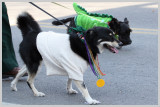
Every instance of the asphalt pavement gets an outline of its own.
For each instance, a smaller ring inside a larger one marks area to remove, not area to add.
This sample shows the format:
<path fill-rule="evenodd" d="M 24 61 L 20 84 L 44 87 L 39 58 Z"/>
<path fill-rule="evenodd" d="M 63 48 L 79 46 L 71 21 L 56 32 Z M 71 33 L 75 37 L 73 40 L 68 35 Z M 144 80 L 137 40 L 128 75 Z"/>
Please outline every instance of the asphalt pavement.
<path fill-rule="evenodd" d="M 84 81 L 87 87 L 92 98 L 100 101 L 102 105 L 158 105 L 158 5 L 155 3 L 143 3 L 139 2 L 135 3 L 131 3 L 121 2 L 119 5 L 115 3 L 96 3 L 80 3 L 84 8 L 90 12 L 105 13 L 109 14 L 117 18 L 118 20 L 123 21 L 126 16 L 129 21 L 130 26 L 133 30 L 131 34 L 132 44 L 124 47 L 120 49 L 118 54 L 114 54 L 106 50 L 101 54 L 99 56 L 99 61 L 101 69 L 106 75 L 102 77 L 106 83 L 104 87 L 100 88 L 96 86 L 97 79 L 94 75 L 89 67 L 88 68 L 84 75 Z M 21 78 L 17 85 L 18 91 L 16 92 L 11 91 L 10 84 L 12 78 L 6 79 L 2 81 L 2 100 L 3 104 L 7 104 L 34 105 L 85 105 L 85 101 L 79 91 L 74 84 L 73 83 L 73 88 L 78 90 L 79 93 L 75 95 L 68 95 L 66 91 L 66 87 L 67 77 L 61 76 L 46 76 L 45 67 L 43 63 L 42 70 L 38 74 L 35 81 L 35 85 L 38 90 L 45 93 L 47 95 L 44 97 L 35 97 L 26 82 L 27 77 Z M 22 3 L 7 3 L 8 10 L 11 22 L 11 27 L 13 38 L 13 42 L 16 55 L 20 68 L 24 64 L 22 60 L 19 55 L 18 48 L 19 50 L 19 44 L 22 40 L 21 33 L 15 24 L 16 15 L 20 14 L 20 11 L 25 10 L 29 11 L 33 15 L 40 25 L 43 31 L 53 31 L 62 33 L 66 33 L 66 26 L 61 26 L 57 27 L 52 25 L 51 23 L 54 19 L 51 18 L 45 14 L 33 7 L 28 4 Z M 56 6 L 56 8 L 52 7 L 54 4 L 48 3 L 45 8 L 53 14 L 60 19 L 61 19 L 76 15 L 74 11 L 68 10 L 62 7 Z M 61 4 L 66 5 L 70 8 L 72 8 L 72 3 L 63 3 Z M 40 7 L 44 3 L 39 3 Z"/>

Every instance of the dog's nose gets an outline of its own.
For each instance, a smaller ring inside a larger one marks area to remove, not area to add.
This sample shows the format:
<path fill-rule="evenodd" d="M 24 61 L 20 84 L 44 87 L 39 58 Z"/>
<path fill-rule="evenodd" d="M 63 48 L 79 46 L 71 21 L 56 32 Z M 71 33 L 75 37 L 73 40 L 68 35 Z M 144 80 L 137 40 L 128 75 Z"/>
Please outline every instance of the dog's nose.
<path fill-rule="evenodd" d="M 123 46 L 123 43 L 121 42 L 117 43 L 120 45 L 118 46 Z"/>

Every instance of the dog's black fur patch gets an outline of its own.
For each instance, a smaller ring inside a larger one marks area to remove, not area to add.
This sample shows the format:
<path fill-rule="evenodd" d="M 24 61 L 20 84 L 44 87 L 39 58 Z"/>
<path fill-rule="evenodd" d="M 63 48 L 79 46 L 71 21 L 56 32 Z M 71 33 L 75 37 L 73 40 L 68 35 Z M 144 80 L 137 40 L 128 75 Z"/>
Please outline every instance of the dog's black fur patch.
<path fill-rule="evenodd" d="M 30 89 L 32 89 L 28 81 L 27 82 L 27 83 Z"/>
<path fill-rule="evenodd" d="M 117 34 L 119 35 L 119 39 L 123 44 L 123 46 L 128 45 L 132 43 L 132 40 L 130 38 L 130 32 L 132 31 L 129 26 L 129 22 L 127 18 L 124 19 L 124 22 L 119 21 L 115 18 L 113 18 L 109 25 L 111 30 L 112 30 Z M 60 20 L 61 21 L 64 23 L 70 22 L 69 26 L 72 27 L 76 27 L 74 20 L 74 17 L 69 17 L 71 18 L 68 18 Z M 58 21 L 53 21 L 52 24 L 55 25 L 61 25 L 63 24 Z M 74 32 L 76 33 L 76 31 L 71 29 L 67 29 L 67 33 Z"/>
<path fill-rule="evenodd" d="M 84 81 L 82 84 L 83 88 L 86 88 Z"/>

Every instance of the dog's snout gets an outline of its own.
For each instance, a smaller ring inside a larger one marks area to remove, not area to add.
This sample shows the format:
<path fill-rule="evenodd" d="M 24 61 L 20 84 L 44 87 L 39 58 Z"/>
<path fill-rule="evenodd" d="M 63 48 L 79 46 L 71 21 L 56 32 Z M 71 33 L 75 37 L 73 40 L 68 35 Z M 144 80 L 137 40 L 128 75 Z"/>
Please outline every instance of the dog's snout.
<path fill-rule="evenodd" d="M 123 43 L 121 42 L 118 43 L 119 46 L 123 46 Z"/>

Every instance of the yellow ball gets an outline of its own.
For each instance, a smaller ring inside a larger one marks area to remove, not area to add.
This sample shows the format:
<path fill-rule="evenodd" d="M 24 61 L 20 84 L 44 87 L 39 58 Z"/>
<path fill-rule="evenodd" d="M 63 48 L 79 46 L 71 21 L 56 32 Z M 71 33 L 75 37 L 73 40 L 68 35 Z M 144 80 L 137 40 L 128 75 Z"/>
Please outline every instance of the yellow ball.
<path fill-rule="evenodd" d="M 103 79 L 99 79 L 99 81 L 98 79 L 96 83 L 98 87 L 103 87 L 105 85 L 105 81 Z"/>

